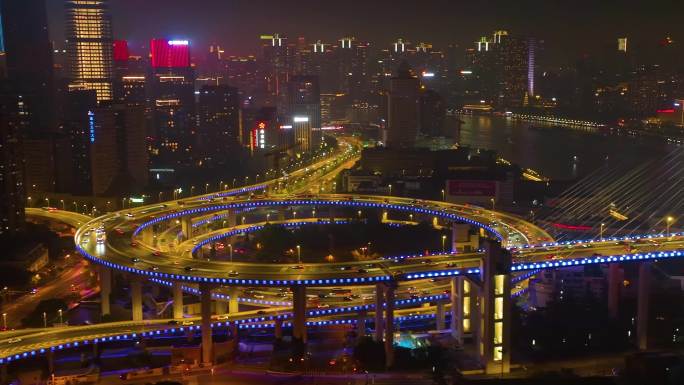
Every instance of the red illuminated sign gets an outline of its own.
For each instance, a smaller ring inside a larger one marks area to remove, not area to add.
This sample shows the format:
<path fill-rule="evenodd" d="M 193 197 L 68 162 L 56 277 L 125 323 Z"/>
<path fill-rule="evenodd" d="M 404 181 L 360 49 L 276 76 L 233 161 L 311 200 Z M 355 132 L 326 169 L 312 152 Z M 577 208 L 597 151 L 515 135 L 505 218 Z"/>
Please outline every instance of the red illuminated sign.
<path fill-rule="evenodd" d="M 170 41 L 163 39 L 152 39 L 150 42 L 150 48 L 151 64 L 153 68 L 186 68 L 190 66 L 190 61 L 189 44 L 183 40 L 181 45 L 181 41 Z"/>
<path fill-rule="evenodd" d="M 454 196 L 467 196 L 471 197 L 476 196 L 478 197 L 483 196 L 496 196 L 497 185 L 495 181 L 458 180 L 450 180 L 448 183 L 448 194 Z"/>
<path fill-rule="evenodd" d="M 127 42 L 126 40 L 115 40 L 113 43 L 113 51 L 114 61 L 127 61 L 129 57 L 129 52 Z"/>

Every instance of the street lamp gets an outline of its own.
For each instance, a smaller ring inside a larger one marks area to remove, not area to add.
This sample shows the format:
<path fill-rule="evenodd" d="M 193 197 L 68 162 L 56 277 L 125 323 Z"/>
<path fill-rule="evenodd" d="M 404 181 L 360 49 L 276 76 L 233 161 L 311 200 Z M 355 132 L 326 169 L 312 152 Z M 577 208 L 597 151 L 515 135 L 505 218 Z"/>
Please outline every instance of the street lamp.
<path fill-rule="evenodd" d="M 193 186 L 195 185 L 191 186 L 190 191 L 190 195 L 193 196 L 194 194 L 195 186 Z"/>
<path fill-rule="evenodd" d="M 61 325 L 63 322 L 63 313 L 62 309 L 58 309 L 58 311 L 60 323 Z"/>
<path fill-rule="evenodd" d="M 32 198 L 30 196 L 28 197 L 27 198 L 28 202 L 28 206 L 31 207 L 31 202 Z"/>
<path fill-rule="evenodd" d="M 441 240 L 442 238 L 442 253 L 445 253 L 445 242 L 447 237 L 446 235 L 442 235 Z"/>
<path fill-rule="evenodd" d="M 161 202 L 163 192 L 161 190 L 158 194 L 158 202 Z"/>
<path fill-rule="evenodd" d="M 490 198 L 490 201 L 492 205 L 492 210 L 495 210 L 495 200 L 494 198 Z"/>
<path fill-rule="evenodd" d="M 297 212 L 295 211 L 293 211 L 293 219 L 296 219 Z"/>
<path fill-rule="evenodd" d="M 7 313 L 2 313 L 3 321 L 3 329 L 6 330 L 7 328 Z"/>
<path fill-rule="evenodd" d="M 62 210 L 65 210 L 65 203 L 63 199 L 60 199 L 60 202 L 62 206 Z"/>
<path fill-rule="evenodd" d="M 391 197 L 392 193 L 392 184 L 390 184 L 388 185 L 389 189 L 389 194 Z"/>
<path fill-rule="evenodd" d="M 298 259 L 298 263 L 301 264 L 301 249 L 300 245 L 296 245 Z"/>
<path fill-rule="evenodd" d="M 232 244 L 228 244 L 229 250 L 229 255 L 231 264 L 233 261 L 233 248 Z"/>
<path fill-rule="evenodd" d="M 43 316 L 44 329 L 45 328 L 47 328 L 47 321 L 46 316 L 47 316 L 46 312 L 43 312 L 42 316 Z"/>
<path fill-rule="evenodd" d="M 445 201 L 445 191 L 443 188 L 441 191 L 442 201 Z"/>
<path fill-rule="evenodd" d="M 670 228 L 671 224 L 674 220 L 675 219 L 671 216 L 668 216 L 666 219 L 666 236 L 669 237 L 670 235 Z"/>
<path fill-rule="evenodd" d="M 209 193 L 208 192 L 209 183 L 206 183 L 205 186 L 205 194 Z"/>
<path fill-rule="evenodd" d="M 600 229 L 599 240 L 602 241 L 603 241 L 603 235 L 605 224 L 603 223 L 600 224 Z"/>

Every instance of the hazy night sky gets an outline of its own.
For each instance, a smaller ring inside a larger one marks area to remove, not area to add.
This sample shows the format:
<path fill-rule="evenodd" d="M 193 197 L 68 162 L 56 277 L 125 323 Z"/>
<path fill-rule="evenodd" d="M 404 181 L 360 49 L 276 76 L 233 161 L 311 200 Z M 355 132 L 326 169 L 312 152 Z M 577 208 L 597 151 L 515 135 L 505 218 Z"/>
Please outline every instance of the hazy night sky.
<path fill-rule="evenodd" d="M 188 38 L 200 52 L 209 44 L 215 42 L 223 46 L 228 54 L 245 54 L 258 52 L 258 35 L 279 32 L 291 38 L 303 36 L 310 40 L 333 41 L 342 36 L 351 35 L 379 46 L 387 46 L 399 36 L 413 42 L 425 41 L 434 43 L 437 48 L 453 42 L 468 46 L 479 37 L 496 29 L 507 29 L 513 33 L 531 35 L 546 41 L 546 53 L 557 62 L 571 60 L 579 54 L 594 52 L 602 47 L 615 47 L 617 37 L 628 36 L 632 43 L 640 42 L 650 45 L 669 35 L 679 44 L 684 37 L 680 24 L 684 9 L 683 1 L 675 0 L 568 0 L 564 1 L 548 0 L 474 0 L 470 1 L 452 0 L 393 1 L 379 0 L 314 1 L 310 0 L 110 0 L 115 38 L 129 40 L 134 52 L 140 54 L 151 37 Z M 63 0 L 48 0 L 52 39 L 63 40 Z"/>

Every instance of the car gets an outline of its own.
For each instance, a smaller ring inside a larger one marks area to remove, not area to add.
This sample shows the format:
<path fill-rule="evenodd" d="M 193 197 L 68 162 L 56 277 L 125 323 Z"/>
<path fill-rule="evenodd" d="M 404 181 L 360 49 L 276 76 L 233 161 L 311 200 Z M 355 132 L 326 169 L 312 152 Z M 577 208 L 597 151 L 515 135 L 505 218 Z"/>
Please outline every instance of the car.
<path fill-rule="evenodd" d="M 150 266 L 148 269 L 148 270 L 153 271 L 157 271 L 159 268 L 156 266 Z"/>
<path fill-rule="evenodd" d="M 189 271 L 194 271 L 194 268 L 191 266 L 187 266 L 183 269 L 186 271 L 191 272 Z"/>
<path fill-rule="evenodd" d="M 17 343 L 22 341 L 22 338 L 18 337 L 14 337 L 16 338 L 12 338 L 8 340 L 7 339 L 7 343 L 14 344 L 12 343 Z"/>
<path fill-rule="evenodd" d="M 130 212 L 126 213 L 125 216 L 129 218 L 133 218 L 135 216 Z"/>
<path fill-rule="evenodd" d="M 262 310 L 258 310 L 256 314 L 261 315 L 266 314 L 266 311 Z"/>
<path fill-rule="evenodd" d="M 318 303 L 317 308 L 321 309 L 322 308 L 328 308 L 331 306 L 328 304 L 319 304 Z"/>
<path fill-rule="evenodd" d="M 160 256 L 161 254 L 162 253 L 158 250 L 155 250 L 152 254 L 155 256 Z"/>
<path fill-rule="evenodd" d="M 188 320 L 183 320 L 181 324 L 181 325 L 186 326 L 190 326 L 194 324 L 194 321 Z"/>
<path fill-rule="evenodd" d="M 229 277 L 235 277 L 239 275 L 240 274 L 236 271 L 229 271 L 228 274 Z"/>
<path fill-rule="evenodd" d="M 133 243 L 132 241 L 130 245 L 133 247 L 136 247 L 137 246 L 137 242 L 133 241 Z"/>
<path fill-rule="evenodd" d="M 33 288 L 30 293 L 31 295 L 35 295 L 38 291 L 38 289 L 37 288 Z"/>
<path fill-rule="evenodd" d="M 353 268 L 350 266 L 343 266 L 339 268 L 339 270 L 344 271 L 350 270 Z"/>
<path fill-rule="evenodd" d="M 300 270 L 304 269 L 304 266 L 302 265 L 295 265 L 291 267 L 291 269 L 296 270 Z"/>
<path fill-rule="evenodd" d="M 140 262 L 140 259 L 136 257 L 132 257 L 131 260 L 132 263 L 136 263 Z"/>
<path fill-rule="evenodd" d="M 358 268 L 360 269 L 357 269 L 357 273 L 359 273 L 363 274 L 367 273 L 367 270 L 362 268 Z"/>
<path fill-rule="evenodd" d="M 253 298 L 258 299 L 263 299 L 266 297 L 262 294 L 256 293 L 258 294 L 254 294 L 253 297 Z"/>
<path fill-rule="evenodd" d="M 169 325 L 177 325 L 180 323 L 176 320 L 171 320 L 166 323 Z"/>

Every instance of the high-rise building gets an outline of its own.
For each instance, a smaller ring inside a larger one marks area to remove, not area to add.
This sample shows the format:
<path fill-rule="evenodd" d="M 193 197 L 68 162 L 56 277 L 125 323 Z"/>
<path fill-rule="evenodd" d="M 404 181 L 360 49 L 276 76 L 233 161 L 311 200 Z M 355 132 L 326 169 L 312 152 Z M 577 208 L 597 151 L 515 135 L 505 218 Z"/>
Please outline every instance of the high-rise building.
<path fill-rule="evenodd" d="M 368 82 L 370 75 L 368 72 L 368 54 L 369 44 L 356 41 L 354 37 L 346 37 L 339 40 L 339 44 L 336 48 L 337 74 L 337 88 L 334 92 L 349 94 L 352 103 L 362 101 L 367 103 L 370 91 Z"/>
<path fill-rule="evenodd" d="M 295 129 L 295 142 L 300 146 L 300 150 L 304 152 L 311 152 L 316 150 L 320 144 L 321 136 L 321 103 L 320 90 L 317 76 L 306 76 L 300 75 L 293 76 L 288 84 L 288 113 L 293 116 L 293 126 Z M 298 131 L 297 126 L 302 130 L 307 129 L 311 131 L 306 133 Z M 296 124 L 305 122 L 304 117 L 307 124 Z"/>
<path fill-rule="evenodd" d="M 117 104 L 112 104 L 89 111 L 88 116 L 91 167 L 92 177 L 92 191 L 94 195 L 119 196 L 136 192 L 141 192 L 147 183 L 149 168 L 145 140 L 145 118 L 144 107 L 140 106 Z"/>
<path fill-rule="evenodd" d="M 94 141 L 94 121 L 92 118 L 92 111 L 97 107 L 97 94 L 95 90 L 70 90 L 66 97 L 66 104 L 64 126 L 65 132 L 69 135 L 71 143 L 72 167 L 71 177 L 72 183 L 70 192 L 76 195 L 92 195 L 92 190 L 91 153 L 90 149 Z"/>
<path fill-rule="evenodd" d="M 151 150 L 152 161 L 155 167 L 173 167 L 180 164 L 189 164 L 192 160 L 192 149 L 196 141 L 195 132 L 196 125 L 195 110 L 195 95 L 194 90 L 195 74 L 190 62 L 189 52 L 190 48 L 188 40 L 175 40 L 153 39 L 150 43 L 150 55 L 152 71 L 150 89 L 153 106 L 153 124 Z"/>
<path fill-rule="evenodd" d="M 48 32 L 48 26 L 45 0 L 36 0 L 8 1 L 0 1 L 1 28 L 4 41 L 8 77 L 12 84 L 15 92 L 20 95 L 30 112 L 30 129 L 34 132 L 53 132 L 56 128 L 56 119 L 54 99 L 55 95 L 52 50 Z"/>
<path fill-rule="evenodd" d="M 21 231 L 24 227 L 24 212 L 25 190 L 23 180 L 23 148 L 21 135 L 28 125 L 27 116 L 22 96 L 17 95 L 7 88 L 5 84 L 0 84 L 0 197 L 0 238 L 9 237 Z"/>
<path fill-rule="evenodd" d="M 98 102 L 113 100 L 113 44 L 111 18 L 109 12 L 108 0 L 66 0 L 66 27 L 67 49 L 69 57 L 70 89 L 92 89 L 96 91 Z"/>
<path fill-rule="evenodd" d="M 287 43 L 287 38 L 276 33 L 272 35 L 262 35 L 262 72 L 264 75 L 267 98 L 266 103 L 281 108 L 285 107 L 287 103 L 286 94 L 288 81 L 294 72 L 296 45 L 291 45 Z"/>
<path fill-rule="evenodd" d="M 199 122 L 199 130 L 200 147 L 206 160 L 211 163 L 225 165 L 228 153 L 238 148 L 240 132 L 240 102 L 237 88 L 225 85 L 203 86 L 200 91 L 198 108 Z"/>
<path fill-rule="evenodd" d="M 397 71 L 397 75 L 390 80 L 390 89 L 388 95 L 387 113 L 388 119 L 388 123 L 383 140 L 386 146 L 395 148 L 410 147 L 414 145 L 419 126 L 419 79 L 412 72 L 411 68 L 406 62 L 402 62 Z"/>

